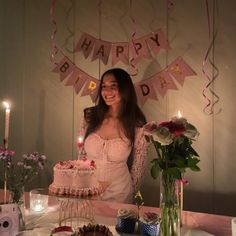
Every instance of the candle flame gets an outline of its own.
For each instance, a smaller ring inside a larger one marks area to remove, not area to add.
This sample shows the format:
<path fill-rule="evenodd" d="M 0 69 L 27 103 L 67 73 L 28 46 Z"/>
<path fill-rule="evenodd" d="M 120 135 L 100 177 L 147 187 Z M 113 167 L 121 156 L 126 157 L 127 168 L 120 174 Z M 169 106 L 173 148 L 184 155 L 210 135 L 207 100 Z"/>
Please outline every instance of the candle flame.
<path fill-rule="evenodd" d="M 80 143 L 83 143 L 83 137 L 81 136 L 79 136 L 77 140 L 79 144 Z"/>
<path fill-rule="evenodd" d="M 181 112 L 179 110 L 178 112 L 178 118 L 181 118 L 182 116 Z"/>
<path fill-rule="evenodd" d="M 5 108 L 8 109 L 10 108 L 10 104 L 6 101 L 2 101 L 4 102 L 2 103 Z"/>

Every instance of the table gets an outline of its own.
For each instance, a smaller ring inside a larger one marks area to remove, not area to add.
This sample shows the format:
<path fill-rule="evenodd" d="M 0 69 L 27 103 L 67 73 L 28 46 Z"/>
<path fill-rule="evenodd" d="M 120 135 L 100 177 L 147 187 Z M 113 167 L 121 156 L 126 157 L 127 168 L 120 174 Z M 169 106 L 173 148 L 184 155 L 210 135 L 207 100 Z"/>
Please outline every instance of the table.
<path fill-rule="evenodd" d="M 185 234 L 183 235 L 204 235 L 197 231 L 204 231 L 207 233 L 217 236 L 232 236 L 231 223 L 232 217 L 228 216 L 216 215 L 204 213 L 200 213 L 187 211 L 183 211 L 183 222 Z M 116 218 L 118 209 L 123 208 L 132 208 L 136 209 L 135 205 L 103 201 L 95 200 L 91 200 L 96 217 L 97 223 L 102 223 L 110 226 L 111 225 L 116 226 Z M 49 207 L 46 213 L 42 214 L 37 214 L 33 215 L 26 209 L 26 223 L 33 228 L 34 227 L 42 227 L 46 223 L 50 226 L 58 224 L 58 216 L 59 202 L 57 197 L 49 196 Z M 161 209 L 153 207 L 144 206 L 141 208 L 141 212 L 145 212 L 149 211 L 159 213 Z M 26 194 L 26 208 L 29 208 L 28 201 L 28 194 Z M 0 193 L 0 200 L 2 203 L 3 197 L 2 190 Z M 191 231 L 193 233 L 188 233 Z"/>

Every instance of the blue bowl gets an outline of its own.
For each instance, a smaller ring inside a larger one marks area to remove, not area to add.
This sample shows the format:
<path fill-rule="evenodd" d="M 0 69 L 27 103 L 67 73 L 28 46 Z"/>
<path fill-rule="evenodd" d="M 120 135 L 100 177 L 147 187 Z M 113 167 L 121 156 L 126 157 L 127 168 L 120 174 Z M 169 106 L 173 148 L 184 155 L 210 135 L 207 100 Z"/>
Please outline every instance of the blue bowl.
<path fill-rule="evenodd" d="M 160 224 L 148 224 L 141 222 L 140 223 L 140 231 L 142 236 L 158 236 L 159 234 Z"/>
<path fill-rule="evenodd" d="M 135 230 L 136 220 L 135 218 L 122 218 L 118 217 L 117 229 L 122 233 L 125 233 L 130 234 L 134 233 Z"/>

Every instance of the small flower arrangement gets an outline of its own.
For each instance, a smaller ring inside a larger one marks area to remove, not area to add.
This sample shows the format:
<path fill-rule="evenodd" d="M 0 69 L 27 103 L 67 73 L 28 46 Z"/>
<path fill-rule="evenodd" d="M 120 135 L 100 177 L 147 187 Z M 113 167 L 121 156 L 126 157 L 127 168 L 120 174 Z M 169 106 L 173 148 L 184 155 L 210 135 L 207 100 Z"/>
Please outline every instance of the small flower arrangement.
<path fill-rule="evenodd" d="M 153 121 L 148 123 L 144 126 L 145 137 L 147 141 L 153 144 L 157 153 L 157 157 L 152 160 L 151 174 L 153 178 L 157 178 L 160 171 L 164 171 L 171 175 L 176 179 L 182 179 L 182 177 L 187 168 L 189 168 L 193 171 L 199 171 L 200 169 L 197 164 L 200 160 L 198 159 L 199 155 L 192 147 L 192 143 L 199 134 L 196 128 L 192 124 L 188 123 L 186 119 L 181 117 L 175 117 L 170 120 L 172 121 L 163 122 L 159 124 Z"/>
<path fill-rule="evenodd" d="M 15 163 L 13 162 L 12 158 L 15 154 L 15 151 L 9 150 L 2 148 L 0 148 L 0 167 L 4 170 L 1 174 L 0 177 L 2 181 L 6 181 L 5 180 L 6 177 L 7 189 L 13 193 L 13 197 L 12 201 L 16 203 L 18 203 L 19 202 L 24 190 L 25 185 L 31 181 L 34 177 L 38 175 L 38 174 L 44 167 L 46 159 L 46 155 L 41 155 L 37 152 L 36 152 L 29 154 L 24 154 L 22 160 L 19 161 Z"/>

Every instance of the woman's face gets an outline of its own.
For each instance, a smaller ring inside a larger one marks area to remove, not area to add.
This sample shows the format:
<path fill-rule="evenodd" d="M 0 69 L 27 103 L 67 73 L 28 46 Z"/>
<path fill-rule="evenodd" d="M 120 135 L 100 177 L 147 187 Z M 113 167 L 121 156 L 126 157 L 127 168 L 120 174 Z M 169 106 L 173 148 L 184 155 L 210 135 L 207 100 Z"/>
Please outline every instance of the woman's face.
<path fill-rule="evenodd" d="M 105 102 L 108 106 L 115 106 L 121 103 L 121 98 L 118 87 L 118 84 L 115 78 L 112 74 L 108 74 L 103 77 L 103 81 L 101 85 L 102 89 L 101 90 L 101 94 Z"/>

